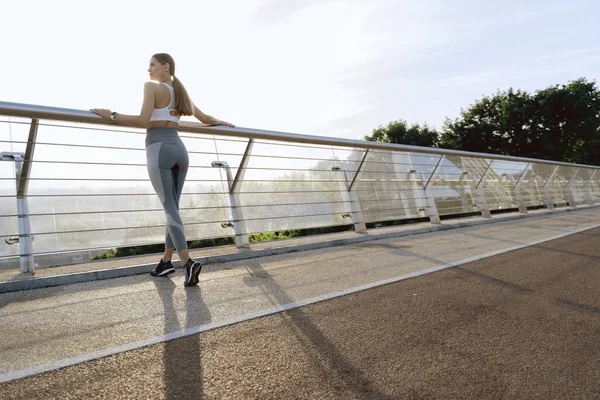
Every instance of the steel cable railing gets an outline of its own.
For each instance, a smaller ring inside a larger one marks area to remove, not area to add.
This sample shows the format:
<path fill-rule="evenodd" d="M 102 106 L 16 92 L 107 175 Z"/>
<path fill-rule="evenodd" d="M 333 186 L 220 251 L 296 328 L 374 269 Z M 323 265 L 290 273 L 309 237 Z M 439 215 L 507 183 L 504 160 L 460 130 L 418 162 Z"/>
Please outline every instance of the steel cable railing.
<path fill-rule="evenodd" d="M 179 132 L 190 154 L 190 167 L 180 206 L 188 240 L 235 236 L 238 247 L 248 246 L 248 234 L 347 225 L 363 233 L 367 224 L 395 220 L 429 217 L 433 223 L 440 223 L 440 216 L 478 213 L 487 218 L 494 210 L 513 209 L 526 213 L 528 208 L 544 206 L 548 208 L 597 203 L 600 199 L 598 167 L 496 155 L 244 129 L 202 126 L 198 124 L 182 123 Z M 24 271 L 34 272 L 34 254 L 39 263 L 44 256 L 156 243 L 164 241 L 164 214 L 147 176 L 143 140 L 144 130 L 116 125 L 89 112 L 0 102 L 0 153 L 0 265 L 7 260 Z"/>

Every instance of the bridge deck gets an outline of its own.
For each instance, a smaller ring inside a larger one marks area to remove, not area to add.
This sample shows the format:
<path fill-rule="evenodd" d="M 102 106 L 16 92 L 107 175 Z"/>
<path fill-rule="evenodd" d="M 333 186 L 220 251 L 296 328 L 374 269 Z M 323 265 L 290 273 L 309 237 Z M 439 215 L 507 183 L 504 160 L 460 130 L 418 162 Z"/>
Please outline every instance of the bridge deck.
<path fill-rule="evenodd" d="M 92 398 L 96 397 L 161 398 L 403 398 L 592 398 L 600 394 L 599 338 L 600 210 L 592 209 L 423 234 L 231 262 L 208 264 L 198 288 L 183 288 L 181 270 L 170 279 L 143 275 L 0 295 L 0 382 L 83 362 L 70 368 L 3 384 L 0 389 L 1 398 Z M 444 269 L 415 279 L 405 278 Z"/>
<path fill-rule="evenodd" d="M 589 206 L 585 205 L 576 209 L 562 208 L 550 211 L 545 209 L 531 210 L 525 215 L 515 212 L 496 214 L 490 220 L 479 217 L 468 217 L 443 220 L 442 225 L 435 225 L 428 222 L 393 226 L 374 229 L 370 229 L 367 234 L 358 234 L 353 231 L 316 235 L 264 242 L 250 243 L 250 249 L 238 249 L 233 245 L 190 250 L 192 257 L 205 263 L 216 263 L 303 251 L 386 238 L 406 236 L 455 228 L 494 223 L 518 219 L 543 218 L 550 215 L 593 212 L 600 209 L 600 205 Z M 10 269 L 0 268 L 0 293 L 63 285 L 136 275 L 150 271 L 162 254 L 150 254 L 148 255 L 116 258 L 63 266 L 38 268 L 35 276 L 20 273 L 18 267 Z M 175 267 L 180 267 L 179 262 L 174 260 Z"/>

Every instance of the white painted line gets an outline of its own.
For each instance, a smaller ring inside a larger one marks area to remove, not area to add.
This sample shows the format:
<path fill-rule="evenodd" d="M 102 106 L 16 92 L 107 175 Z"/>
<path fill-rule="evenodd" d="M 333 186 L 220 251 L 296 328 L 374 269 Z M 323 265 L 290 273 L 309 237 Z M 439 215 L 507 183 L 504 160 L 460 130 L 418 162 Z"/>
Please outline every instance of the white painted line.
<path fill-rule="evenodd" d="M 197 326 L 159 336 L 72 357 L 15 371 L 0 374 L 0 383 L 23 378 L 42 373 L 52 371 L 82 363 L 172 340 L 223 327 L 269 315 L 351 294 L 395 282 L 431 273 L 517 250 L 568 236 L 599 227 L 600 223 L 590 226 L 548 238 L 472 257 L 455 262 L 433 267 L 388 279 L 354 287 L 341 291 L 333 292 L 307 299 L 281 305 L 260 311 Z"/>

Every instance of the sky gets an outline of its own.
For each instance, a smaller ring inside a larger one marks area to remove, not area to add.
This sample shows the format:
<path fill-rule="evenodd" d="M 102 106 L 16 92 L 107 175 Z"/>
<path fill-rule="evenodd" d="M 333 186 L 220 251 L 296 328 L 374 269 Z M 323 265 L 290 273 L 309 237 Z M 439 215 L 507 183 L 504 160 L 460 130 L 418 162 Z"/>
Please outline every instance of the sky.
<path fill-rule="evenodd" d="M 600 74 L 600 3 L 596 0 L 506 0 L 500 1 L 448 0 L 228 0 L 114 1 L 22 0 L 3 3 L 0 34 L 4 56 L 0 69 L 5 77 L 0 94 L 0 101 L 80 109 L 107 108 L 128 114 L 140 112 L 143 83 L 149 79 L 146 71 L 151 54 L 168 51 L 176 60 L 176 73 L 202 111 L 242 127 L 313 135 L 361 139 L 375 128 L 398 118 L 441 128 L 446 117 L 453 119 L 479 98 L 510 87 L 532 91 L 583 77 L 596 81 Z"/>
<path fill-rule="evenodd" d="M 512 87 L 530 92 L 584 77 L 595 82 L 600 76 L 600 2 L 596 0 L 308 0 L 102 0 L 94 2 L 78 0 L 22 0 L 1 2 L 0 46 L 4 51 L 0 71 L 4 78 L 0 90 L 0 101 L 77 109 L 106 108 L 125 114 L 139 114 L 151 54 L 168 51 L 176 60 L 176 74 L 186 87 L 196 105 L 205 112 L 240 127 L 361 140 L 379 126 L 398 119 L 442 128 L 445 118 L 455 118 L 479 98 Z M 92 130 L 43 126 L 37 140 L 72 144 L 115 145 L 139 148 L 139 152 L 36 145 L 35 156 L 40 163 L 32 169 L 30 192 L 71 189 L 83 192 L 98 187 L 118 186 L 114 177 L 138 179 L 140 190 L 150 190 L 144 165 L 143 136 Z M 197 168 L 188 174 L 188 180 L 223 185 L 222 171 L 208 168 L 214 154 L 195 155 L 194 163 L 207 168 Z M 299 157 L 305 152 L 323 158 L 344 156 L 332 150 L 281 146 L 270 153 Z M 26 140 L 28 125 L 0 124 L 0 139 Z M 0 190 L 14 190 L 12 163 L 0 164 Z M 205 137 L 186 141 L 187 149 L 210 153 L 217 148 L 217 134 L 208 147 Z M 137 167 L 115 168 L 107 166 L 62 164 L 48 161 L 137 163 Z M 256 180 L 285 171 L 275 169 L 247 175 Z M 56 203 L 30 204 L 30 212 L 61 205 L 58 197 Z M 48 228 L 37 225 L 37 230 L 56 229 L 56 221 L 48 221 Z M 263 143 L 253 149 L 253 154 L 271 149 Z M 220 153 L 232 152 L 233 143 L 224 143 Z M 253 156 L 256 169 L 268 161 Z M 240 159 L 227 155 L 225 160 L 236 166 Z M 282 159 L 269 160 L 281 167 Z M 17 231 L 14 217 L 9 228 Z M 286 164 L 298 167 L 298 160 Z"/>

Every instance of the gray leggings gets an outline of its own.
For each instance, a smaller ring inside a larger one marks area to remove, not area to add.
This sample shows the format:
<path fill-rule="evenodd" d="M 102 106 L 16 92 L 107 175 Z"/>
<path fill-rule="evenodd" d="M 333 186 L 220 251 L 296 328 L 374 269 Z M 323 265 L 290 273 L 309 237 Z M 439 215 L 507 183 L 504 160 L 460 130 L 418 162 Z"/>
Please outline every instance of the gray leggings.
<path fill-rule="evenodd" d="M 146 140 L 146 149 L 147 167 L 150 179 L 154 189 L 159 197 L 164 209 L 166 218 L 166 235 L 165 244 L 167 248 L 175 248 L 179 251 L 187 248 L 183 222 L 179 214 L 179 203 L 189 164 L 187 149 L 179 137 L 176 128 L 152 128 L 147 131 Z"/>

